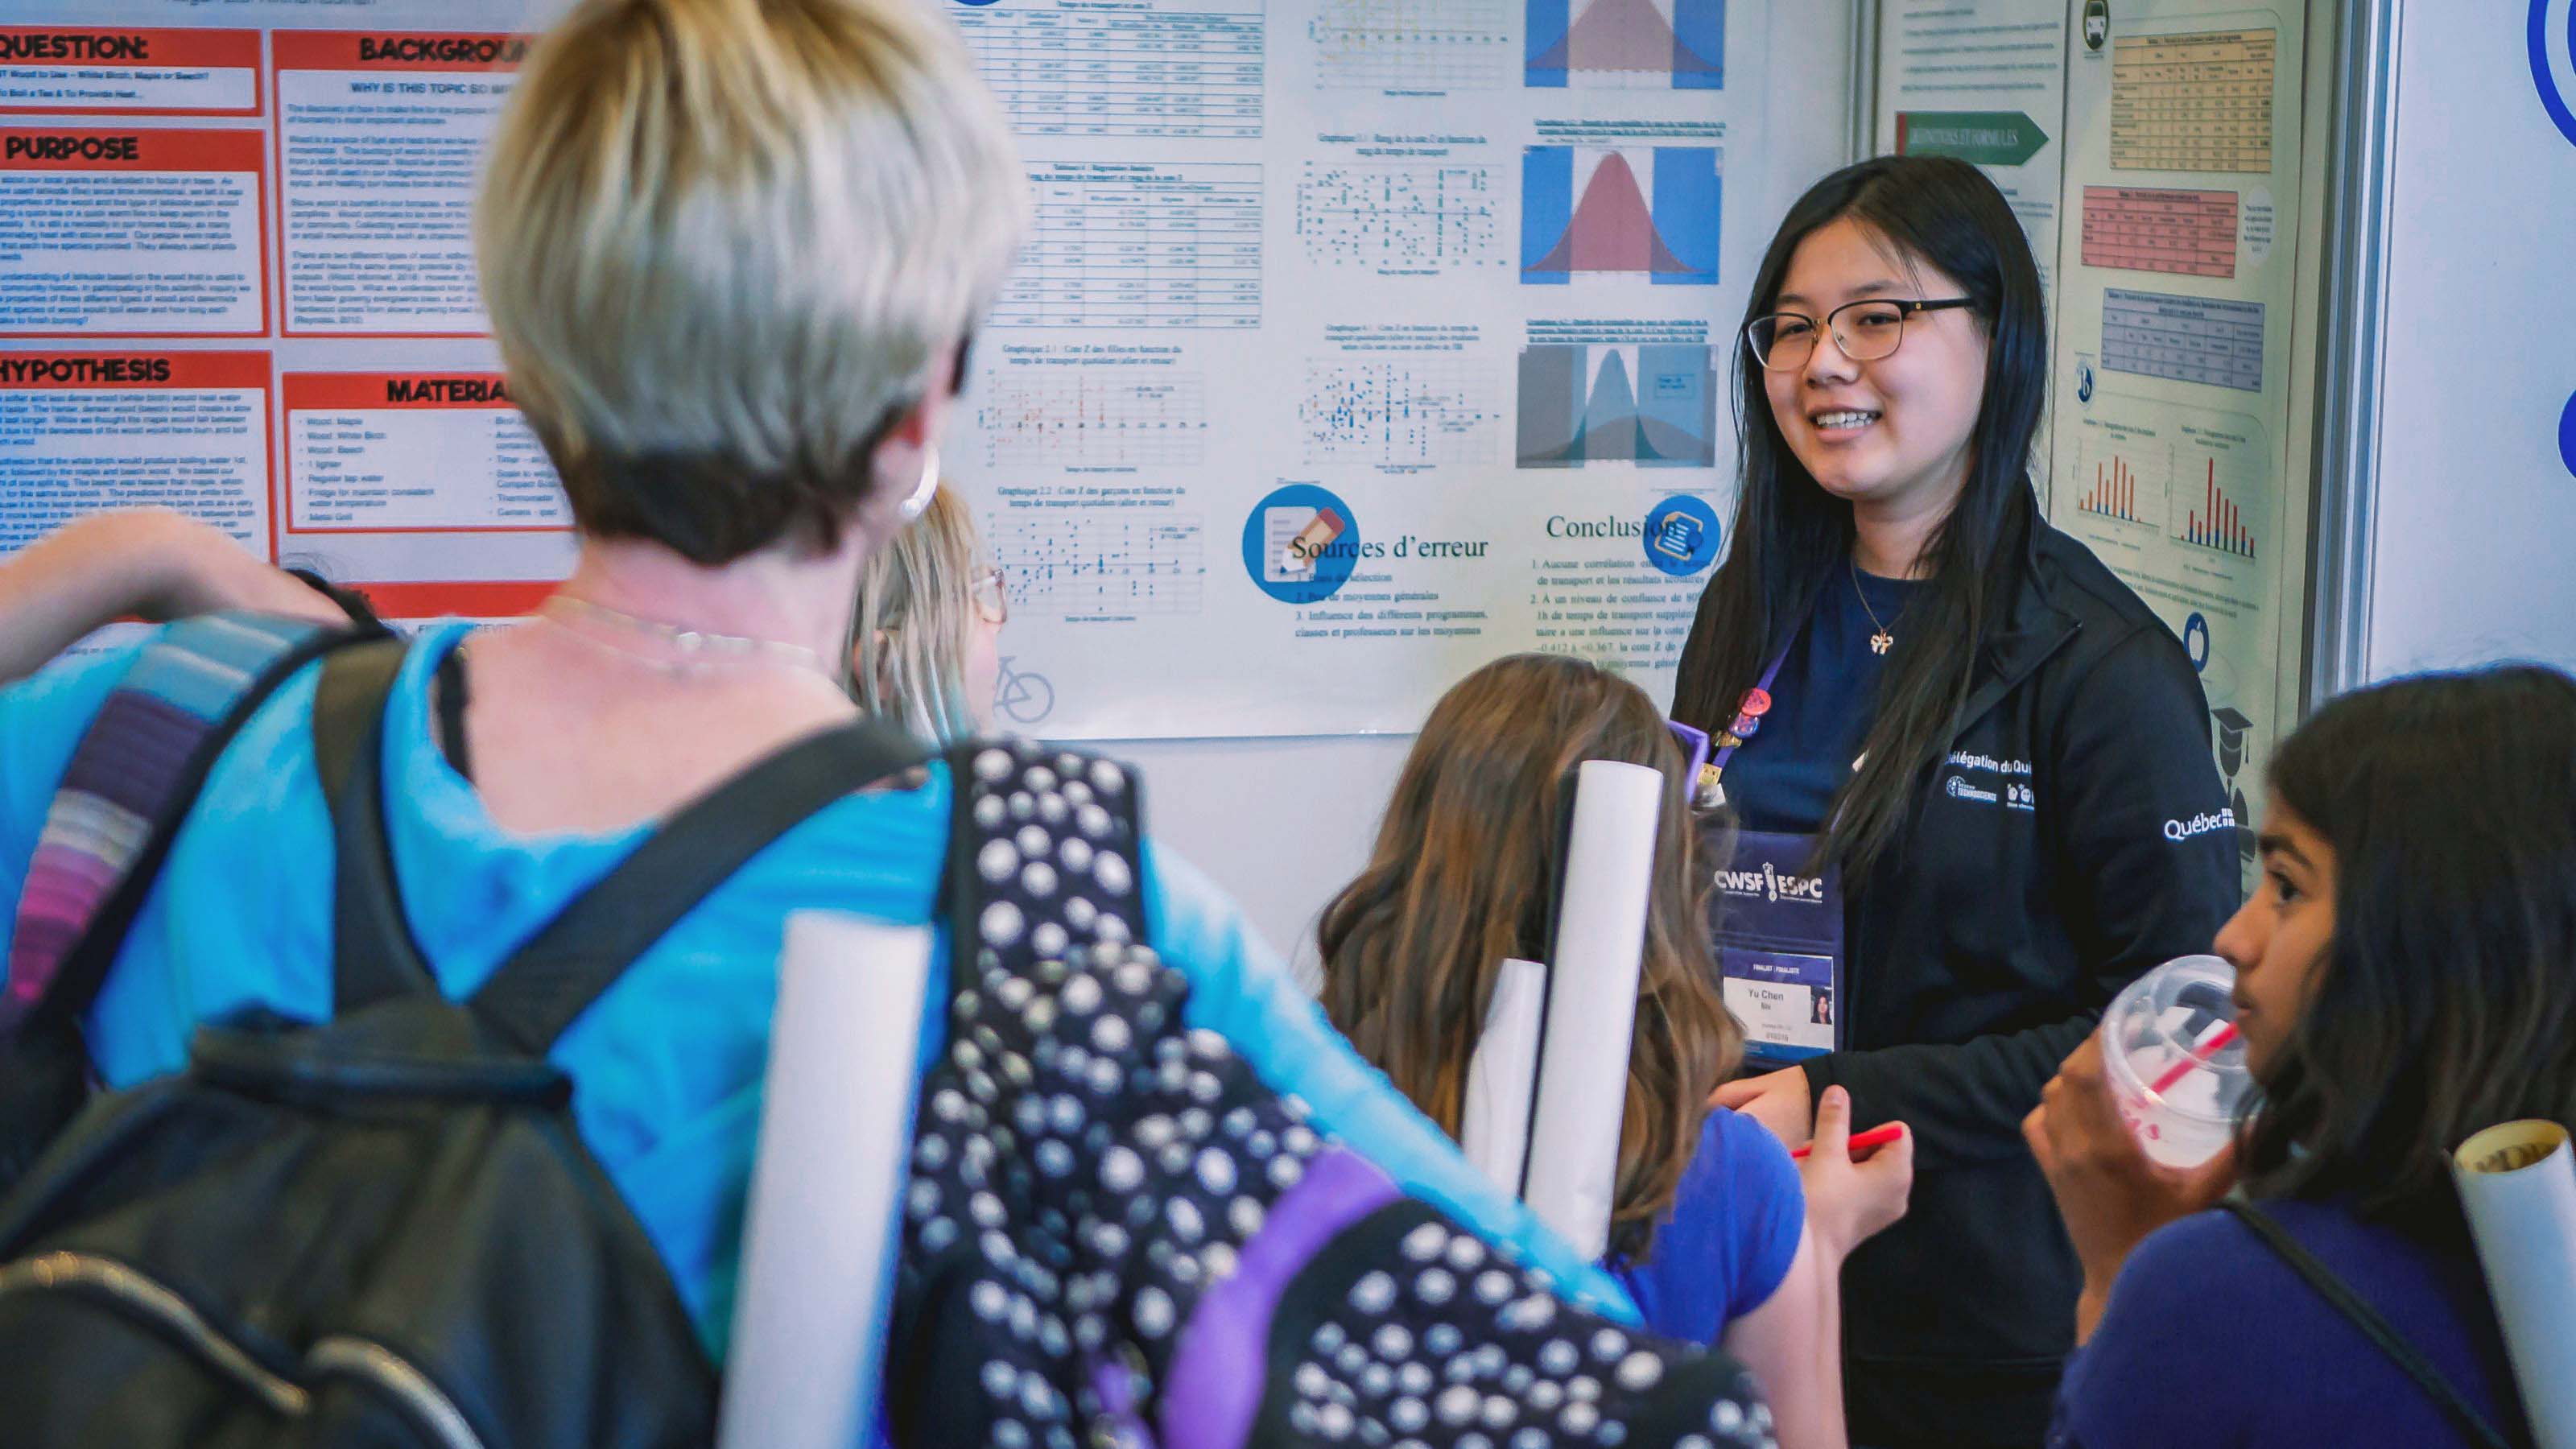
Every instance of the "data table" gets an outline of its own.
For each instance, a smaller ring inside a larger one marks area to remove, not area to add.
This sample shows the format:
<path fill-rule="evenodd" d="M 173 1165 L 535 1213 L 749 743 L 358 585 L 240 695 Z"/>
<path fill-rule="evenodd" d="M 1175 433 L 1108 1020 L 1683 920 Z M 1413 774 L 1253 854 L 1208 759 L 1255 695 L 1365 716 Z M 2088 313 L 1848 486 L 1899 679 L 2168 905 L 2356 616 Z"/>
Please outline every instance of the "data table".
<path fill-rule="evenodd" d="M 2224 279 L 2236 276 L 2238 199 L 2234 192 L 2088 186 L 2084 190 L 2082 225 L 2082 258 L 2084 265 Z"/>
<path fill-rule="evenodd" d="M 2263 307 L 2260 303 L 2115 289 L 2105 293 L 2102 364 L 2108 369 L 2168 379 L 2260 392 L 2263 368 Z"/>
<path fill-rule="evenodd" d="M 2120 37 L 2116 42 L 2112 82 L 2110 164 L 2116 169 L 2250 173 L 2271 171 L 2276 31 L 2262 30 Z"/>
<path fill-rule="evenodd" d="M 1238 14 L 1221 11 L 1088 13 L 1071 11 L 953 8 L 983 76 L 1007 107 L 1017 135 L 1256 138 L 1263 134 L 1265 20 L 1257 5 Z"/>
<path fill-rule="evenodd" d="M 1037 212 L 1030 240 L 991 317 L 1001 327 L 1256 327 L 1262 308 L 1262 167 L 1253 163 L 1051 163 L 1031 170 Z"/>

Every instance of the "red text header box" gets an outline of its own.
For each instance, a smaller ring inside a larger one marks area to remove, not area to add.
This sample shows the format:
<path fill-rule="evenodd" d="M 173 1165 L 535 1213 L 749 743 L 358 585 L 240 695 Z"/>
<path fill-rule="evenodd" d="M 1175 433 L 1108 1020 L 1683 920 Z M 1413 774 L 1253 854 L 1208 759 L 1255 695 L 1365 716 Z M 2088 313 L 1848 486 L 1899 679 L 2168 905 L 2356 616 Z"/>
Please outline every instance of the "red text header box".
<path fill-rule="evenodd" d="M 233 390 L 269 387 L 270 354 L 256 351 L 137 351 L 109 350 L 69 352 L 0 351 L 0 390 L 149 389 Z"/>
<path fill-rule="evenodd" d="M 287 373 L 281 378 L 282 402 L 288 410 L 358 410 L 440 408 L 515 408 L 502 373 L 437 370 L 369 373 Z"/>
<path fill-rule="evenodd" d="M 523 33 L 421 32 L 364 31 L 298 32 L 278 31 L 271 36 L 275 65 L 279 70 L 513 71 L 522 60 L 534 37 Z"/>
<path fill-rule="evenodd" d="M 259 131 L 143 128 L 0 128 L 0 171 L 212 171 L 260 173 L 264 162 L 263 138 Z"/>

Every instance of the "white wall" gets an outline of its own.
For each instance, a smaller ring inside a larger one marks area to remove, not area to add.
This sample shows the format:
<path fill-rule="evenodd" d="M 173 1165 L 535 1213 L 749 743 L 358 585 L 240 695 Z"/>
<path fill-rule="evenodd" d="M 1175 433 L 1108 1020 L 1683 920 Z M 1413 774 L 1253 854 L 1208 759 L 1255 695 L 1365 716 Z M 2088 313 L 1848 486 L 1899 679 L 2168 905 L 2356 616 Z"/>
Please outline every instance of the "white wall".
<path fill-rule="evenodd" d="M 2369 677 L 2504 657 L 2534 657 L 2576 668 L 2576 457 L 2576 320 L 2576 140 L 2560 132 L 2543 107 L 2526 46 L 2531 0 L 2414 0 L 2402 6 L 2398 40 L 2385 368 L 2371 532 L 2371 590 L 2365 644 Z M 2544 29 L 2557 92 L 2576 107 L 2576 61 L 2569 56 L 2569 0 L 2544 0 Z"/>
<path fill-rule="evenodd" d="M 1205 740 L 1088 741 L 1085 746 L 1140 764 L 1146 770 L 1148 827 L 1158 839 L 1191 859 L 1237 897 L 1253 923 L 1283 951 L 1295 951 L 1323 903 L 1358 870 L 1410 741 L 1406 735 Z M 1768 52 L 1736 53 L 1750 0 L 1735 0 L 1730 17 L 1730 75 L 1765 87 L 1764 120 L 1757 134 L 1729 135 L 1729 182 L 1742 173 L 1742 159 L 1760 154 L 1762 186 L 1756 204 L 1739 212 L 1729 186 L 1722 265 L 1734 276 L 1750 274 L 1777 220 L 1800 191 L 1848 158 L 1853 10 L 1847 0 L 1768 0 Z"/>

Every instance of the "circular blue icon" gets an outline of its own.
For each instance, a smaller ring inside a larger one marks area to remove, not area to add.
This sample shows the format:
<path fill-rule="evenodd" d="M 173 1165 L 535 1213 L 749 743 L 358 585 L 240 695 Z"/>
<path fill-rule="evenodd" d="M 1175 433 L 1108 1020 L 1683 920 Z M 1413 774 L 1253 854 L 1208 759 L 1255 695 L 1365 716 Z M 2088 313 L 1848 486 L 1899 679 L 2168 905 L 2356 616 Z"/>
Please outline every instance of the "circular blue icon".
<path fill-rule="evenodd" d="M 2096 382 L 2094 370 L 2090 362 L 2079 360 L 2077 393 L 2080 402 L 2089 404 L 2094 394 Z"/>
<path fill-rule="evenodd" d="M 2540 101 L 2553 122 L 2572 144 L 2576 144 L 2576 112 L 2558 86 L 2550 55 L 2547 16 L 2552 0 L 2531 0 L 2527 30 L 2529 60 Z M 2576 67 L 2576 8 L 2570 8 L 2565 42 L 2571 67 Z"/>
<path fill-rule="evenodd" d="M 2559 421 L 2558 442 L 2561 459 L 2572 475 L 2576 473 L 2576 395 L 2571 395 Z"/>
<path fill-rule="evenodd" d="M 2206 671 L 2211 651 L 2211 637 L 2209 623 L 2202 614 L 2195 612 L 2188 616 L 2183 632 L 2183 643 L 2196 672 Z"/>
<path fill-rule="evenodd" d="M 1643 547 L 1648 562 L 1669 575 L 1684 576 L 1700 573 L 1715 561 L 1721 542 L 1721 526 L 1711 506 L 1694 494 L 1676 494 L 1658 503 L 1645 518 Z"/>
<path fill-rule="evenodd" d="M 1253 583 L 1269 596 L 1284 603 L 1306 605 L 1328 599 L 1349 580 L 1362 553 L 1362 538 L 1355 514 L 1343 500 L 1323 488 L 1309 484 L 1291 484 L 1273 491 L 1256 505 L 1245 522 L 1242 537 L 1243 562 Z"/>

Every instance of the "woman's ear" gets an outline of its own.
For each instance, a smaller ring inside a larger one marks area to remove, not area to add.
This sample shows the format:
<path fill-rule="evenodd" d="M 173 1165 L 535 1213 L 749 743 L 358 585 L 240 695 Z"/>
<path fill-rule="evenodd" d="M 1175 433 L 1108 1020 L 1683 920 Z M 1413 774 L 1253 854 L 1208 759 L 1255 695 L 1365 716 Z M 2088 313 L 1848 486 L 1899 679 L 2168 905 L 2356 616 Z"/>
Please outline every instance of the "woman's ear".
<path fill-rule="evenodd" d="M 892 648 L 890 631 L 881 629 L 874 631 L 871 645 L 875 655 L 874 668 L 870 673 L 877 700 L 891 702 L 895 697 L 894 652 Z"/>

